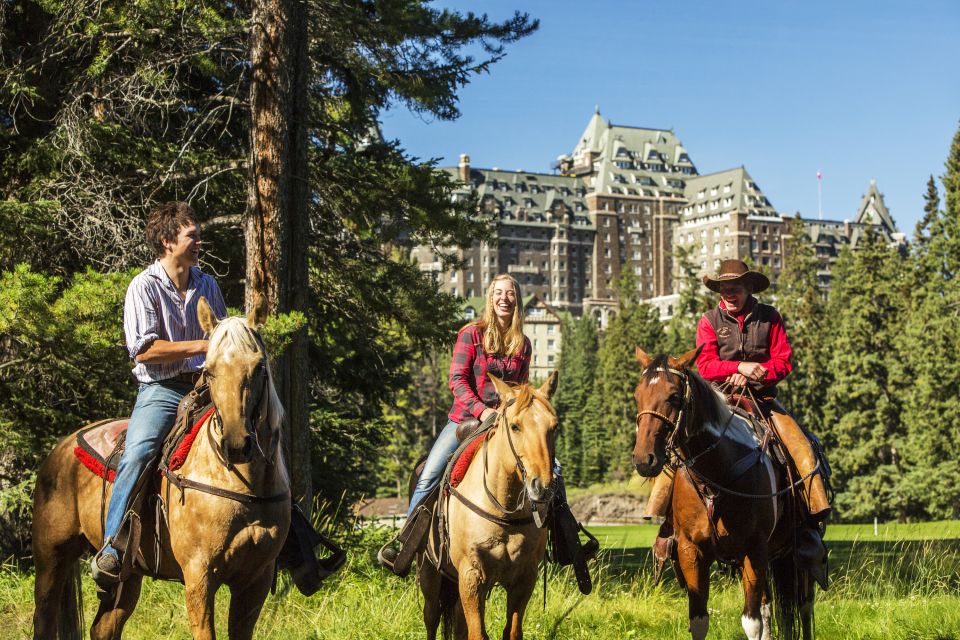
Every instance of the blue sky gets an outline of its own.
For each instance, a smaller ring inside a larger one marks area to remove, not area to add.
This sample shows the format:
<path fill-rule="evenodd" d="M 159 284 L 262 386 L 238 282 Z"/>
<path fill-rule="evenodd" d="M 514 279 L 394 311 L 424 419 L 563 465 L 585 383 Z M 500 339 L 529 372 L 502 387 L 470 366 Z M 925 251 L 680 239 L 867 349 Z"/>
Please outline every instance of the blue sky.
<path fill-rule="evenodd" d="M 674 129 L 702 174 L 744 165 L 780 213 L 817 217 L 817 171 L 822 171 L 824 218 L 852 218 L 871 179 L 875 178 L 900 229 L 910 234 L 921 210 L 928 175 L 941 176 L 952 137 L 960 124 L 960 0 L 886 0 L 674 2 L 504 2 L 439 2 L 459 10 L 483 11 L 498 20 L 521 8 L 542 21 L 539 32 L 508 48 L 506 58 L 460 91 L 461 118 L 453 122 L 426 120 L 399 108 L 383 114 L 383 131 L 419 158 L 440 158 L 442 166 L 455 165 L 460 153 L 468 153 L 475 167 L 548 171 L 558 155 L 572 150 L 596 106 L 614 124 Z"/>

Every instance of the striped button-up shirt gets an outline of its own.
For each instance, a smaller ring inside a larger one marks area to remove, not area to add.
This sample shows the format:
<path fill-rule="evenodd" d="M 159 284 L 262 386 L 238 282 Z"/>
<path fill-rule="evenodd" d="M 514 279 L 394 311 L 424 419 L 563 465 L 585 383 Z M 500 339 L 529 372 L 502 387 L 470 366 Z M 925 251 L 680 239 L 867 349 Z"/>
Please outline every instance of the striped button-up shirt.
<path fill-rule="evenodd" d="M 198 321 L 197 305 L 201 296 L 205 298 L 218 318 L 227 316 L 226 306 L 219 287 L 213 277 L 205 274 L 198 267 L 191 267 L 186 297 L 182 298 L 174 284 L 158 260 L 134 278 L 127 289 L 124 308 L 124 331 L 129 354 L 132 360 L 158 339 L 174 342 L 205 339 L 204 332 Z M 132 370 L 139 382 L 154 382 L 164 380 L 186 372 L 198 372 L 202 367 L 206 357 L 202 354 L 177 361 L 159 364 L 137 363 Z"/>

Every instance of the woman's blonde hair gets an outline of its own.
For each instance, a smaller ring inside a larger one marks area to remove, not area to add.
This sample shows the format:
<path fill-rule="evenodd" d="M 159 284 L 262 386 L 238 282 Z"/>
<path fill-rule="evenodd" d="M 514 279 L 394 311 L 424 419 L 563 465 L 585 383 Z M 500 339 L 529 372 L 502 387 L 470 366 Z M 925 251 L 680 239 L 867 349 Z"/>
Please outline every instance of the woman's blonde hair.
<path fill-rule="evenodd" d="M 483 312 L 480 319 L 472 324 L 481 327 L 484 331 L 483 348 L 486 353 L 504 356 L 520 355 L 524 346 L 523 321 L 524 315 L 521 288 L 519 284 L 515 278 L 508 274 L 498 274 L 491 282 L 487 290 Z M 503 333 L 496 321 L 493 296 L 496 284 L 502 281 L 510 281 L 513 285 L 516 298 L 516 303 L 509 328 Z"/>

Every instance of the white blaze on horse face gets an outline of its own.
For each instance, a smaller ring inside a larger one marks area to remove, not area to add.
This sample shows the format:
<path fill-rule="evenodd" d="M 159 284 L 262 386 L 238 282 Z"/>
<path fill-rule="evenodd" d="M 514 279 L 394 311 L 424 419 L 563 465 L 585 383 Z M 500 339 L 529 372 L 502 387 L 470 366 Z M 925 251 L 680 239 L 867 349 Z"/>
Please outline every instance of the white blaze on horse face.
<path fill-rule="evenodd" d="M 748 640 L 762 640 L 763 622 L 759 619 L 744 615 L 742 618 L 742 626 Z"/>
<path fill-rule="evenodd" d="M 705 640 L 709 626 L 709 615 L 690 618 L 689 629 L 693 640 Z"/>
<path fill-rule="evenodd" d="M 659 376 L 655 376 L 647 380 L 648 387 L 649 386 L 653 386 L 659 383 L 660 379 Z"/>

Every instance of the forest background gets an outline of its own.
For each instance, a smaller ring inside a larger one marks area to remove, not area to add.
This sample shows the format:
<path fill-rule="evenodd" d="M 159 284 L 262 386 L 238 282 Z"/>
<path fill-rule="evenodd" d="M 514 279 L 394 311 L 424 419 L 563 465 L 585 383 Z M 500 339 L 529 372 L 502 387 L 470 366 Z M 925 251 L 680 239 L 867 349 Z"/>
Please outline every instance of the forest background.
<path fill-rule="evenodd" d="M 29 545 L 29 516 L 35 469 L 56 440 L 90 420 L 128 414 L 135 392 L 122 339 L 122 305 L 127 283 L 150 259 L 140 240 L 146 211 L 166 199 L 188 200 L 204 224 L 204 269 L 216 275 L 231 307 L 243 309 L 253 288 L 249 229 L 267 217 L 256 197 L 258 135 L 265 131 L 256 96 L 259 69 L 256 17 L 285 1 L 177 3 L 162 0 L 60 2 L 0 2 L 0 552 L 24 555 Z M 445 368 L 460 319 L 459 305 L 407 259 L 412 245 L 431 243 L 452 267 L 458 246 L 489 235 L 495 222 L 475 216 L 475 201 L 452 199 L 452 178 L 378 135 L 378 113 L 398 104 L 437 119 L 457 118 L 457 89 L 500 59 L 506 46 L 537 29 L 536 20 L 519 13 L 504 21 L 436 9 L 414 0 L 308 0 L 297 30 L 284 35 L 294 60 L 285 78 L 306 105 L 296 115 L 304 169 L 287 189 L 303 195 L 280 208 L 299 225 L 303 261 L 290 303 L 277 302 L 266 333 L 280 366 L 299 357 L 303 389 L 302 440 L 291 459 L 301 495 L 321 512 L 342 512 L 362 496 L 398 492 L 415 460 L 427 450 L 450 405 Z M 782 386 L 784 403 L 823 439 L 833 466 L 837 516 L 846 521 L 951 519 L 960 515 L 960 343 L 960 131 L 940 175 L 927 183 L 925 211 L 906 250 L 890 248 L 873 237 L 839 257 L 827 298 L 817 286 L 815 252 L 798 221 L 780 281 L 764 300 L 775 302 L 785 318 L 794 348 L 794 373 Z M 582 486 L 630 478 L 634 413 L 632 390 L 640 375 L 633 348 L 677 354 L 693 347 L 696 321 L 709 304 L 687 255 L 676 255 L 682 298 L 679 312 L 666 325 L 637 296 L 629 275 L 619 284 L 620 308 L 602 335 L 590 319 L 565 319 L 557 408 L 563 425 L 558 447 L 568 484 Z"/>

